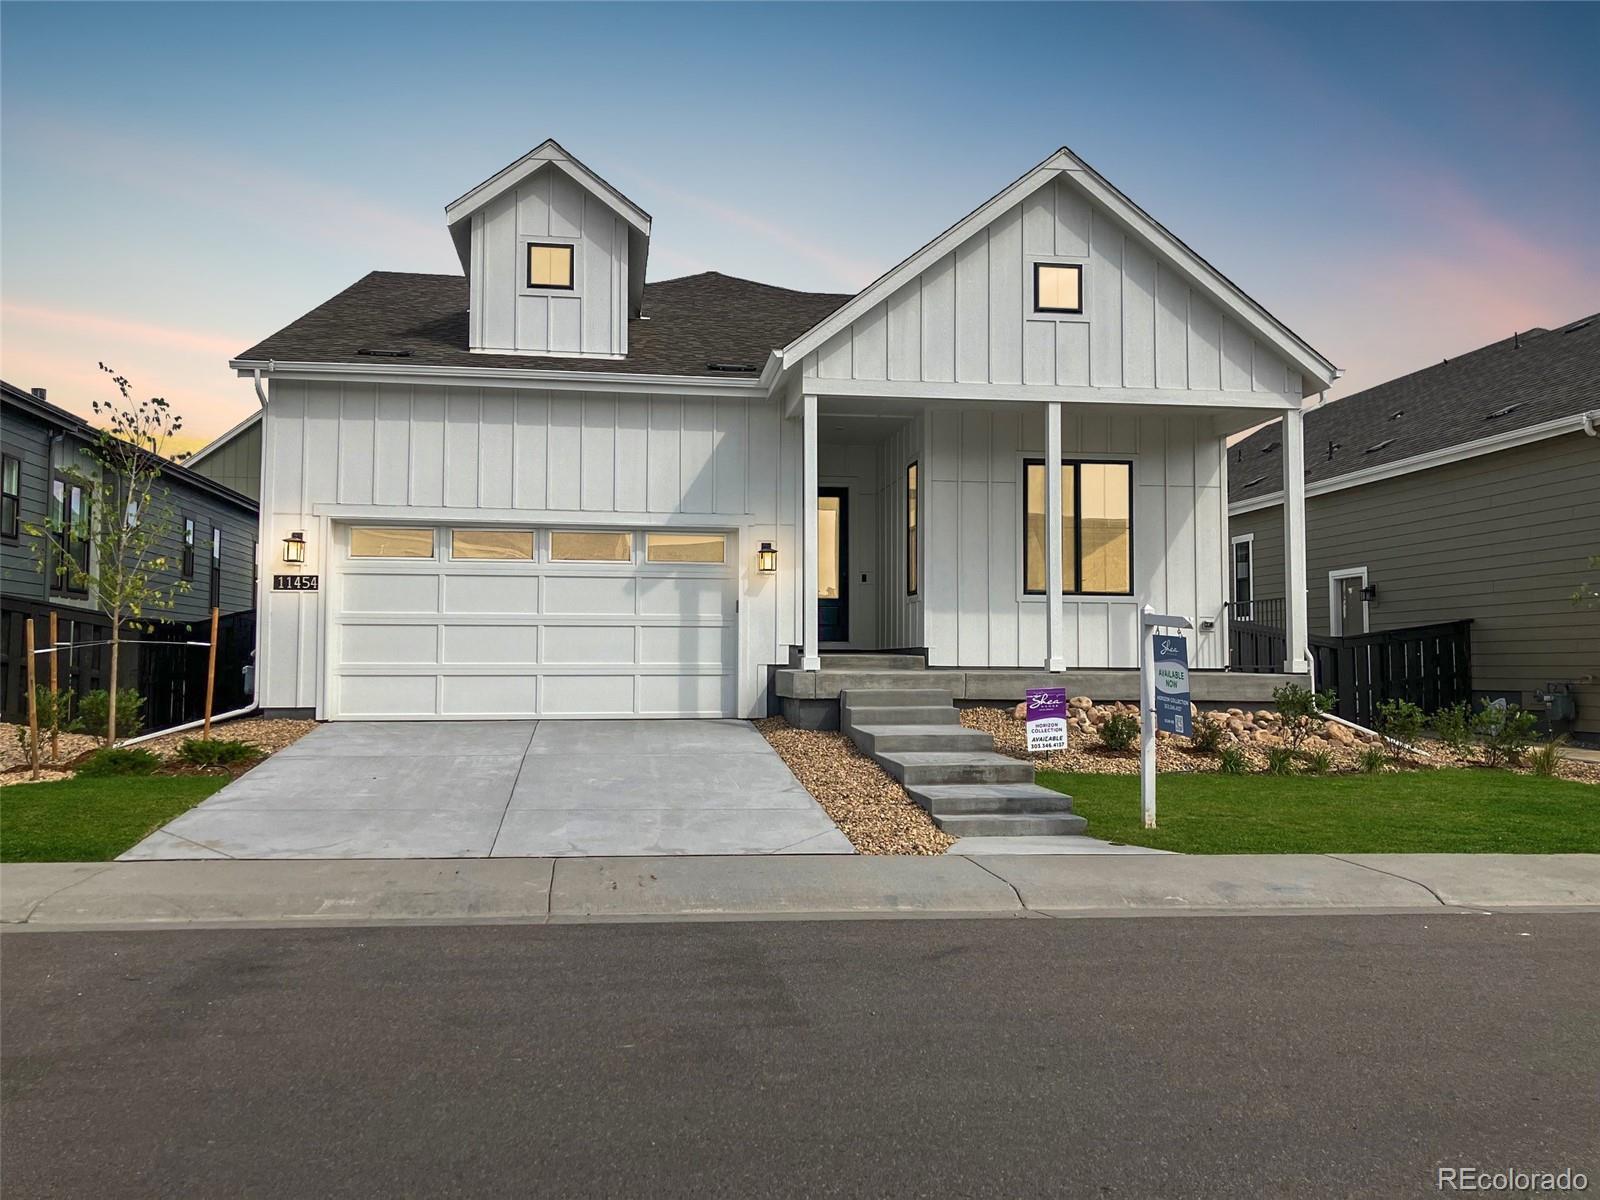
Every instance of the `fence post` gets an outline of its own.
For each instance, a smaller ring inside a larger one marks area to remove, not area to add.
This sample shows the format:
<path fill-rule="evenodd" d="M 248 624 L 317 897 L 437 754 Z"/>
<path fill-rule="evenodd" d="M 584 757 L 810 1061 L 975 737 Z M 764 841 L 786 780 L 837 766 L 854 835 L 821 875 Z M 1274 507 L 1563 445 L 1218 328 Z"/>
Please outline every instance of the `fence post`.
<path fill-rule="evenodd" d="M 58 614 L 53 611 L 49 615 L 49 633 L 50 645 L 49 668 L 49 683 L 51 699 L 52 738 L 51 755 L 52 764 L 59 762 L 59 747 L 58 743 L 61 714 L 58 692 Z"/>
<path fill-rule="evenodd" d="M 37 683 L 35 621 L 32 617 L 26 619 L 25 632 L 26 670 L 29 731 L 31 778 L 38 779 L 40 774 L 40 754 L 37 700 Z"/>
<path fill-rule="evenodd" d="M 214 698 L 219 624 L 219 608 L 213 607 L 211 612 L 203 730 L 203 737 L 209 739 Z"/>

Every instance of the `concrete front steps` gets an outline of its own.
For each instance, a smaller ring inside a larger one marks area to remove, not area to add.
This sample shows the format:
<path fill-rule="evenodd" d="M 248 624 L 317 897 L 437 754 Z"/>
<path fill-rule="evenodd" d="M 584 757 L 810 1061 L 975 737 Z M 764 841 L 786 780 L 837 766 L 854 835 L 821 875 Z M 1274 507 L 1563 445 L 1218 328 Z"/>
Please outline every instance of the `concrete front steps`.
<path fill-rule="evenodd" d="M 853 742 L 904 786 L 913 800 L 928 811 L 937 826 L 956 836 L 1024 836 L 1081 834 L 1087 822 L 1072 812 L 1071 798 L 1036 784 L 1031 764 L 994 751 L 991 734 L 961 726 L 949 692 L 937 689 L 894 687 L 847 690 L 841 694 L 841 728 Z"/>

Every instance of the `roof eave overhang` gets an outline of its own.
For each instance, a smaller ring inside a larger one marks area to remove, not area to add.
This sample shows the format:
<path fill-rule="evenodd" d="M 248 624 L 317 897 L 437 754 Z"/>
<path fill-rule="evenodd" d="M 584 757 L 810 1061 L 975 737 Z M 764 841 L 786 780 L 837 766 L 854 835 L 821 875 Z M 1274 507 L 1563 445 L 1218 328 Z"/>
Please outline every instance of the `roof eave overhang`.
<path fill-rule="evenodd" d="M 759 377 L 722 378 L 705 376 L 655 375 L 630 372 L 574 371 L 388 363 L 296 362 L 269 360 L 234 359 L 228 364 L 240 377 L 253 377 L 258 370 L 264 378 L 435 385 L 453 382 L 479 387 L 534 388 L 571 391 L 594 390 L 636 393 L 717 395 L 732 398 L 763 399 L 769 396 L 778 371 L 771 359 Z"/>

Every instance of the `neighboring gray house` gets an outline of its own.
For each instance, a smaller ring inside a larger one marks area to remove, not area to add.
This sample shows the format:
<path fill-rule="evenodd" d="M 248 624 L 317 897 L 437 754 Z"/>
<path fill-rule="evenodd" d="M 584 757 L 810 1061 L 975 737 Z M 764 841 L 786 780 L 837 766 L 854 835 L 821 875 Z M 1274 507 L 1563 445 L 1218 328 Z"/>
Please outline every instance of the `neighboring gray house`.
<path fill-rule="evenodd" d="M 1586 564 L 1600 547 L 1600 319 L 1592 315 L 1555 330 L 1534 329 L 1313 410 L 1304 417 L 1309 630 L 1314 635 L 1347 635 L 1471 618 L 1473 693 L 1542 709 L 1538 696 L 1550 684 L 1569 686 L 1578 708 L 1573 733 L 1600 737 L 1600 613 L 1571 602 L 1580 582 L 1600 575 Z M 1282 430 L 1275 421 L 1230 448 L 1228 473 L 1233 600 L 1266 611 L 1283 597 Z"/>
<path fill-rule="evenodd" d="M 45 645 L 49 615 L 56 612 L 61 642 L 77 645 L 98 643 L 108 636 L 108 620 L 87 593 L 39 569 L 28 527 L 45 528 L 52 515 L 88 501 L 63 475 L 64 469 L 83 466 L 82 451 L 99 433 L 85 420 L 48 402 L 43 389 L 31 392 L 0 382 L 0 410 L 3 414 L 3 447 L 0 451 L 0 600 L 4 600 L 0 624 L 0 707 L 8 718 L 21 715 L 26 707 L 24 628 L 26 619 L 35 617 L 38 644 Z M 214 604 L 226 615 L 254 609 L 257 513 L 253 500 L 174 463 L 163 467 L 162 482 L 176 517 L 170 553 L 178 573 L 190 580 L 190 590 L 177 598 L 174 609 L 158 614 L 164 621 L 204 622 Z M 76 692 L 104 686 L 104 656 L 98 648 L 64 656 L 70 675 L 65 684 Z M 93 547 L 68 537 L 58 551 L 78 555 L 87 563 Z M 125 674 L 122 686 L 137 685 Z"/>
<path fill-rule="evenodd" d="M 260 492 L 262 435 L 261 430 L 261 411 L 258 407 L 247 417 L 183 461 L 183 466 L 254 500 L 259 500 Z"/>

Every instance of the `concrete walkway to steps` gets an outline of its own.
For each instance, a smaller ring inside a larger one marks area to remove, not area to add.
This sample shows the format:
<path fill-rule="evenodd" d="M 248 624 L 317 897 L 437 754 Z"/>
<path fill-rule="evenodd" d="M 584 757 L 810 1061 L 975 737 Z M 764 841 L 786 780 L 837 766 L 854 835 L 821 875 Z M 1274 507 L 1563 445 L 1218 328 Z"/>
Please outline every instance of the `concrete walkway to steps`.
<path fill-rule="evenodd" d="M 1129 855 L 1018 855 L 911 857 L 837 856 L 338 861 L 202 861 L 8 865 L 0 869 L 0 920 L 9 929 L 454 922 L 461 923 L 983 916 L 1005 917 L 1413 911 L 1435 913 L 1537 908 L 1600 909 L 1600 855 Z"/>

